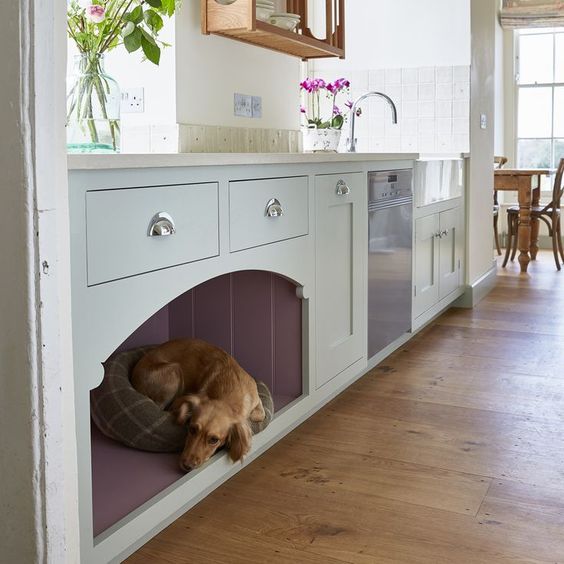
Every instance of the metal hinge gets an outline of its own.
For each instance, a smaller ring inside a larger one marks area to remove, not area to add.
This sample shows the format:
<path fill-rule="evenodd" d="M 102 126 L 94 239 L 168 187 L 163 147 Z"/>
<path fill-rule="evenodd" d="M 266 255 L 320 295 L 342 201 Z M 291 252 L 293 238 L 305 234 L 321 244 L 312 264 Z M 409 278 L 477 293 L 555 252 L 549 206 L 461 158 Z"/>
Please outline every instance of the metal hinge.
<path fill-rule="evenodd" d="M 413 297 L 416 297 L 417 295 L 417 288 L 415 285 L 413 288 Z"/>

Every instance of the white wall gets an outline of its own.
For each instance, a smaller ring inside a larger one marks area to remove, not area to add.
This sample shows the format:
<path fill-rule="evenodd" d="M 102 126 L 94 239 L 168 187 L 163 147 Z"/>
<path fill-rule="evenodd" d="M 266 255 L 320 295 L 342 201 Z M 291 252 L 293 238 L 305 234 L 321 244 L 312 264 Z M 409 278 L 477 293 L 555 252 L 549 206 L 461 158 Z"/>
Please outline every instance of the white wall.
<path fill-rule="evenodd" d="M 398 125 L 392 125 L 388 108 L 383 101 L 372 98 L 362 103 L 363 116 L 357 123 L 358 151 L 381 152 L 468 152 L 469 146 L 470 0 L 376 0 L 369 2 L 347 2 L 346 27 L 346 60 L 331 59 L 311 61 L 308 74 L 330 80 L 343 76 L 351 79 L 353 99 L 370 90 L 380 91 L 391 97 L 398 110 Z"/>
<path fill-rule="evenodd" d="M 300 62 L 297 58 L 238 42 L 234 40 L 211 35 L 207 36 L 201 34 L 200 21 L 200 2 L 185 0 L 177 18 L 176 38 L 177 116 L 178 123 L 215 126 L 291 129 L 299 129 L 299 98 Z M 233 116 L 233 96 L 235 92 L 252 95 L 262 96 L 263 119 L 242 118 Z"/>
<path fill-rule="evenodd" d="M 122 91 L 129 88 L 144 87 L 145 111 L 141 113 L 122 113 L 121 119 L 123 127 L 150 125 L 175 124 L 176 120 L 175 59 L 175 19 L 165 19 L 165 24 L 158 38 L 172 46 L 161 49 L 161 58 L 158 66 L 148 61 L 143 61 L 142 50 L 129 54 L 122 45 L 106 54 L 106 69 L 109 75 L 117 80 Z"/>
<path fill-rule="evenodd" d="M 470 60 L 470 0 L 357 0 L 346 2 L 346 59 L 342 61 L 336 60 L 321 60 L 316 64 L 318 69 L 335 69 L 344 68 L 356 70 L 468 65 Z"/>
<path fill-rule="evenodd" d="M 472 51 L 470 117 L 470 149 L 471 155 L 468 174 L 467 205 L 467 282 L 471 285 L 491 271 L 493 267 L 492 226 L 492 206 L 495 109 L 495 22 L 497 15 L 497 0 L 472 0 Z M 488 129 L 480 129 L 480 114 L 485 114 L 488 121 Z"/>

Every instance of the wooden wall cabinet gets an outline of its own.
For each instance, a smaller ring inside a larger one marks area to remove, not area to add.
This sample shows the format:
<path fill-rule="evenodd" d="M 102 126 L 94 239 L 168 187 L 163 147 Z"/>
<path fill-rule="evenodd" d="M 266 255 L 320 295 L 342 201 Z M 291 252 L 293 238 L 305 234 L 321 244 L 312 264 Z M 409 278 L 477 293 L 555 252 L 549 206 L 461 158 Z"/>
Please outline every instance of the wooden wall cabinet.
<path fill-rule="evenodd" d="M 314 36 L 308 24 L 308 0 L 286 0 L 286 12 L 300 15 L 301 21 L 295 33 L 256 19 L 256 0 L 236 0 L 230 4 L 222 4 L 215 0 L 201 0 L 201 10 L 202 32 L 206 34 L 215 34 L 302 58 L 307 59 L 334 57 L 344 58 L 345 28 L 345 11 L 344 0 L 327 0 L 325 18 L 325 38 L 318 38 Z"/>

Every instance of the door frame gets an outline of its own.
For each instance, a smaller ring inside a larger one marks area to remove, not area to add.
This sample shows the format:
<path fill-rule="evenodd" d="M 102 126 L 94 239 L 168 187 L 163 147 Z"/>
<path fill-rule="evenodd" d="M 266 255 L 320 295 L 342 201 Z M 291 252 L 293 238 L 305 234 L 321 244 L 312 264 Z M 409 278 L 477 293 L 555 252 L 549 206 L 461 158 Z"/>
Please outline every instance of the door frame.
<path fill-rule="evenodd" d="M 3 170 L 4 185 L 0 191 L 0 209 L 5 209 L 0 227 L 0 255 L 3 259 L 3 291 L 0 297 L 0 311 L 10 319 L 9 330 L 0 331 L 0 355 L 2 359 L 0 386 L 0 442 L 3 448 L 0 471 L 5 477 L 0 485 L 0 510 L 9 517 L 0 522 L 0 560 L 28 562 L 79 562 L 76 457 L 70 297 L 70 242 L 68 218 L 67 166 L 65 138 L 66 0 L 20 0 L 3 7 L 5 27 L 0 43 L 3 55 L 0 65 L 5 82 L 2 86 L 4 104 L 0 111 L 4 139 L 0 140 L 0 165 Z"/>

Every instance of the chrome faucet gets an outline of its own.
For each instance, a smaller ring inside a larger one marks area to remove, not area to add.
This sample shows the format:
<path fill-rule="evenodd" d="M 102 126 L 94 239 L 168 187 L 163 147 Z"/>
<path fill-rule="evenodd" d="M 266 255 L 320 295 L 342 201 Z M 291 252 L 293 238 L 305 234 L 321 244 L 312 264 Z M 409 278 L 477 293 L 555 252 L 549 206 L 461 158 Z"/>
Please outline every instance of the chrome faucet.
<path fill-rule="evenodd" d="M 391 98 L 385 94 L 374 91 L 373 92 L 369 92 L 359 97 L 353 104 L 351 108 L 350 135 L 349 139 L 347 141 L 347 148 L 348 152 L 356 152 L 355 124 L 355 122 L 357 115 L 357 110 L 360 103 L 368 97 L 376 96 L 384 98 L 387 101 L 391 108 L 392 114 L 392 123 L 397 125 L 397 109 Z"/>

